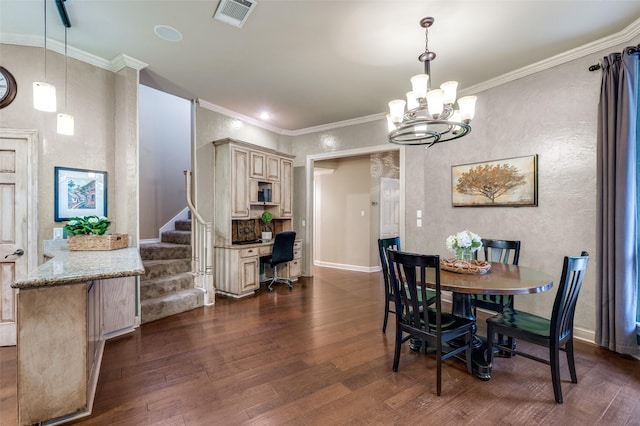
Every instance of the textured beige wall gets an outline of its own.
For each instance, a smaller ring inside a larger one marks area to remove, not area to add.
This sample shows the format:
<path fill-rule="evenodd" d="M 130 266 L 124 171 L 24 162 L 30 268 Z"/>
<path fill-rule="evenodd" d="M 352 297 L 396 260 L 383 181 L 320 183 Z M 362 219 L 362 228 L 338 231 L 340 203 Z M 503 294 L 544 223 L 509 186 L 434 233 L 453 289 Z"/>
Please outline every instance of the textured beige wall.
<path fill-rule="evenodd" d="M 139 180 L 141 189 L 139 198 L 140 220 L 140 236 L 142 240 L 160 238 L 159 229 L 186 207 L 184 170 L 191 169 L 191 102 L 140 84 L 139 91 L 140 141 L 140 167 Z"/>
<path fill-rule="evenodd" d="M 578 255 L 586 249 L 592 256 L 576 312 L 575 325 L 587 331 L 595 331 L 595 279 L 596 175 L 596 142 L 597 110 L 601 73 L 588 71 L 588 67 L 610 52 L 621 51 L 624 46 L 640 43 L 640 37 L 632 42 L 587 56 L 512 82 L 478 93 L 477 113 L 471 134 L 465 138 L 426 149 L 422 147 L 406 147 L 401 171 L 405 186 L 405 225 L 403 246 L 405 250 L 449 256 L 445 246 L 446 236 L 467 228 L 487 238 L 519 239 L 523 245 L 519 264 L 542 270 L 559 280 L 564 255 Z M 451 203 L 451 184 L 450 167 L 455 165 L 521 156 L 539 154 L 539 206 L 516 208 L 452 208 Z M 304 166 L 306 156 L 386 144 L 386 123 L 382 120 L 295 137 L 293 147 L 297 165 Z M 549 315 L 555 294 L 554 290 L 539 294 L 516 297 L 516 307 L 541 315 Z M 423 227 L 416 227 L 416 210 L 423 210 Z M 295 197 L 307 197 L 305 186 L 297 185 Z"/>
<path fill-rule="evenodd" d="M 56 113 L 48 113 L 35 110 L 32 103 L 32 82 L 43 80 L 44 74 L 43 62 L 44 58 L 43 48 L 38 48 L 0 44 L 0 55 L 3 64 L 16 78 L 18 86 L 17 97 L 11 105 L 0 110 L 0 127 L 7 128 L 36 130 L 38 134 L 38 248 L 41 249 L 43 240 L 52 238 L 53 228 L 64 224 L 54 222 L 54 166 L 107 171 L 108 175 L 108 215 L 114 220 L 113 231 L 137 233 L 136 194 L 128 193 L 125 201 L 119 195 L 120 191 L 129 191 L 137 185 L 136 155 L 134 138 L 137 133 L 137 113 L 135 109 L 135 93 L 130 92 L 135 83 L 129 71 L 125 71 L 121 88 L 116 91 L 116 74 L 71 58 L 67 59 L 68 89 L 65 109 L 64 102 L 64 56 L 51 51 L 47 51 L 47 81 L 56 85 L 59 111 L 65 111 L 75 115 L 75 133 L 72 137 L 56 134 Z M 127 179 L 116 179 L 116 163 L 126 162 Z M 116 147 L 116 129 L 124 127 L 118 135 L 119 143 L 128 146 L 123 150 Z M 127 108 L 127 113 L 116 118 L 115 106 Z M 126 213 L 119 212 L 118 204 L 132 202 L 131 197 L 136 199 L 135 206 L 120 206 Z"/>
<path fill-rule="evenodd" d="M 194 201 L 198 210 L 205 220 L 213 222 L 213 208 L 215 196 L 213 183 L 214 169 L 214 151 L 212 142 L 219 139 L 231 138 L 287 153 L 291 153 L 291 137 L 279 135 L 275 133 L 224 115 L 200 106 L 196 104 L 195 113 L 195 132 L 194 139 L 192 173 L 197 176 L 193 193 Z M 222 200 L 223 203 L 229 200 Z"/>
<path fill-rule="evenodd" d="M 316 176 L 316 216 L 318 228 L 323 231 L 316 234 L 316 245 L 315 260 L 335 264 L 368 267 L 370 263 L 371 229 L 370 231 L 371 199 L 370 155 L 364 155 L 331 161 L 333 173 Z M 317 166 L 322 167 L 322 162 L 316 162 Z M 365 212 L 363 217 L 360 212 Z"/>

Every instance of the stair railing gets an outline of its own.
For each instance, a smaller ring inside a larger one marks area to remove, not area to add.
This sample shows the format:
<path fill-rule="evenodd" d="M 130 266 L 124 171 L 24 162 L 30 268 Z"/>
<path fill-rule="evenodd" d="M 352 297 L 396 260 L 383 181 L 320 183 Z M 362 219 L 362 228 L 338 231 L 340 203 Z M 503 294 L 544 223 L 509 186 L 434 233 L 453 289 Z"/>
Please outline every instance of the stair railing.
<path fill-rule="evenodd" d="M 195 221 L 192 221 L 192 271 L 195 275 L 194 280 L 196 288 L 201 289 L 205 294 L 205 305 L 213 305 L 215 302 L 215 291 L 213 278 L 212 233 L 212 222 L 206 222 L 198 212 L 192 202 L 191 195 L 191 188 L 192 176 L 191 171 L 185 169 L 186 199 L 187 205 Z"/>

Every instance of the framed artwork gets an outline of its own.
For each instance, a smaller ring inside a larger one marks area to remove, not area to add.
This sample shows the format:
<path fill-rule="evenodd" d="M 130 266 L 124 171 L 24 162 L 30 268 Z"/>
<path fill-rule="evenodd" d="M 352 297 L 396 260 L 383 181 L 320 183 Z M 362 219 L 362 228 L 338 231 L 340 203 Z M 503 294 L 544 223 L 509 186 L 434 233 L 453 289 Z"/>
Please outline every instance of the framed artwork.
<path fill-rule="evenodd" d="M 70 168 L 54 167 L 54 213 L 56 222 L 66 221 L 73 217 L 78 217 L 90 215 L 107 216 L 107 172 Z"/>
<path fill-rule="evenodd" d="M 537 155 L 527 156 L 469 164 L 452 166 L 451 171 L 452 193 L 452 206 L 457 207 L 510 207 L 537 206 L 538 202 L 537 189 Z"/>

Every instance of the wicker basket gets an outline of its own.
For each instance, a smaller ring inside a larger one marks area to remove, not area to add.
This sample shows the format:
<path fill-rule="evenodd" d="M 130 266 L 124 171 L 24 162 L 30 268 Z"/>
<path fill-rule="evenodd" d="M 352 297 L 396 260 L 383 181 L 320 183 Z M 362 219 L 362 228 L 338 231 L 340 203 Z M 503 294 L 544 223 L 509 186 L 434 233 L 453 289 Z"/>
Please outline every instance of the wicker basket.
<path fill-rule="evenodd" d="M 440 262 L 441 269 L 453 272 L 465 274 L 484 274 L 488 272 L 491 268 L 491 264 L 489 262 L 477 260 L 469 260 L 471 261 L 457 259 L 455 258 L 448 259 L 441 259 Z"/>
<path fill-rule="evenodd" d="M 67 245 L 69 250 L 74 251 L 100 251 L 121 249 L 127 247 L 128 243 L 128 234 L 106 234 L 104 235 L 72 235 L 67 237 Z"/>

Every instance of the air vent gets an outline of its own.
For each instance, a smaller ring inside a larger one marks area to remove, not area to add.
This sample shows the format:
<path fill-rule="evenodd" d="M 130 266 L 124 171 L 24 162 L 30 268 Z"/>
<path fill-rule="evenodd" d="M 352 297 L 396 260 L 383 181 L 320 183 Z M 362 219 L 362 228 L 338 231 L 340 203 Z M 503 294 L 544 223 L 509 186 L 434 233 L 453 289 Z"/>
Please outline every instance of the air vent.
<path fill-rule="evenodd" d="M 221 0 L 221 1 L 213 17 L 215 19 L 239 28 L 242 28 L 248 17 L 255 7 L 258 1 L 254 0 Z"/>

